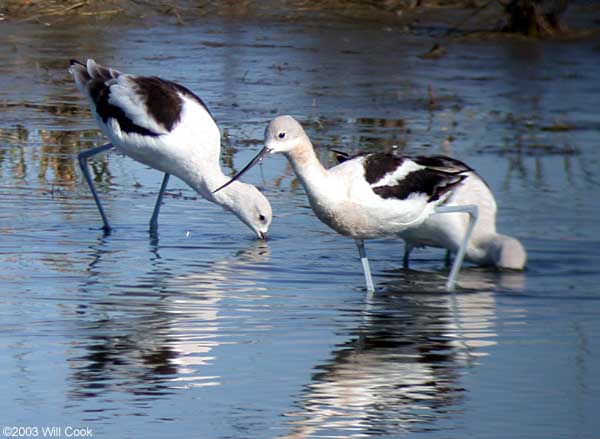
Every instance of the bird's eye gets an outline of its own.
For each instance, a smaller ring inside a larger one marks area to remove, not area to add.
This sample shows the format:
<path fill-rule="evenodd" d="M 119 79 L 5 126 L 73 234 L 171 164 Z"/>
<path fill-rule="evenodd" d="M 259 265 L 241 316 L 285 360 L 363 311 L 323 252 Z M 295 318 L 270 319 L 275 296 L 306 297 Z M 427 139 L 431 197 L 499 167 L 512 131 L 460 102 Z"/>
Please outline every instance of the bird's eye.
<path fill-rule="evenodd" d="M 284 132 L 280 132 L 279 131 L 278 136 L 280 139 L 284 139 L 286 137 L 286 133 Z"/>
<path fill-rule="evenodd" d="M 267 219 L 266 218 L 264 215 L 260 214 L 258 218 L 259 218 L 259 221 L 263 222 Z"/>

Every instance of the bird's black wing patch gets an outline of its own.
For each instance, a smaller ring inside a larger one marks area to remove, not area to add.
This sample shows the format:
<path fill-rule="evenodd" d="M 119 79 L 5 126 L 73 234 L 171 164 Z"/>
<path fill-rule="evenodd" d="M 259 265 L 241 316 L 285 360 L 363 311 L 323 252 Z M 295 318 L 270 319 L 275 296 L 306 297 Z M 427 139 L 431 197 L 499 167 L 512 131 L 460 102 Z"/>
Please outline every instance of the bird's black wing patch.
<path fill-rule="evenodd" d="M 155 77 L 138 77 L 133 79 L 137 86 L 139 95 L 144 99 L 148 113 L 158 124 L 164 126 L 167 131 L 171 131 L 180 120 L 183 103 L 180 94 L 185 96 L 195 101 L 207 111 L 211 118 L 213 117 L 204 102 L 195 94 L 185 87 L 174 82 Z"/>
<path fill-rule="evenodd" d="M 337 163 L 340 164 L 345 162 L 365 155 L 365 153 L 360 151 L 352 155 L 343 151 L 338 150 L 334 149 L 330 149 L 330 151 L 334 153 L 336 158 Z"/>
<path fill-rule="evenodd" d="M 368 183 L 372 185 L 381 180 L 385 175 L 393 172 L 402 165 L 404 158 L 402 157 L 396 157 L 390 154 L 380 153 L 376 153 L 366 156 L 364 161 L 365 177 Z"/>
<path fill-rule="evenodd" d="M 163 80 L 157 77 L 135 77 L 131 79 L 136 84 L 136 92 L 145 102 L 148 115 L 154 119 L 158 124 L 164 127 L 167 131 L 171 131 L 180 120 L 183 103 L 178 93 L 178 89 L 173 82 Z"/>
<path fill-rule="evenodd" d="M 346 161 L 350 160 L 351 158 L 350 154 L 347 153 L 339 150 L 331 149 L 331 151 L 335 154 L 338 164 L 344 163 Z"/>
<path fill-rule="evenodd" d="M 452 189 L 463 180 L 467 176 L 460 174 L 453 174 L 426 168 L 414 171 L 408 174 L 394 185 L 389 185 L 373 187 L 373 191 L 382 198 L 406 199 L 413 194 L 423 194 L 427 195 L 429 201 L 435 201 Z"/>
<path fill-rule="evenodd" d="M 200 97 L 199 97 L 187 88 L 181 85 L 174 82 L 168 81 L 163 81 L 168 83 L 175 88 L 178 92 L 187 97 L 195 101 L 206 110 L 209 115 L 214 119 L 210 111 L 207 106 Z"/>
<path fill-rule="evenodd" d="M 474 174 L 489 188 L 488 184 L 482 176 L 476 172 L 473 168 L 461 161 L 447 156 L 438 155 L 436 156 L 420 156 L 413 158 L 414 161 L 429 168 L 452 173 L 469 172 Z"/>
<path fill-rule="evenodd" d="M 128 133 L 136 133 L 141 135 L 154 136 L 159 136 L 161 133 L 156 133 L 144 127 L 142 127 L 134 123 L 125 113 L 121 108 L 110 103 L 109 100 L 111 91 L 109 86 L 104 80 L 95 80 L 88 85 L 89 91 L 92 98 L 96 105 L 96 111 L 100 117 L 105 123 L 112 118 L 116 120 L 120 127 L 121 131 Z"/>
<path fill-rule="evenodd" d="M 444 171 L 451 172 L 461 172 L 472 171 L 474 170 L 463 162 L 453 158 L 445 156 L 439 155 L 435 156 L 418 156 L 412 159 L 417 163 L 423 166 Z"/>

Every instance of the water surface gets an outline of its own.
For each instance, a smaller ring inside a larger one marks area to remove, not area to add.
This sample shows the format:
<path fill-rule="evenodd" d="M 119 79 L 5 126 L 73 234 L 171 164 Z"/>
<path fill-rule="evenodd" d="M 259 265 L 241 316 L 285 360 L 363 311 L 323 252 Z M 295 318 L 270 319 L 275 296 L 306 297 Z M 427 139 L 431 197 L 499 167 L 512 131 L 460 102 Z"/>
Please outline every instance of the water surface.
<path fill-rule="evenodd" d="M 576 42 L 448 41 L 449 54 L 438 60 L 420 59 L 433 42 L 426 34 L 391 27 L 327 23 L 263 23 L 221 19 L 176 25 L 80 25 L 46 28 L 36 25 L 3 24 L 0 49 L 0 377 L 2 426 L 79 426 L 92 428 L 96 438 L 159 438 L 180 436 L 206 438 L 434 437 L 597 438 L 600 377 L 599 165 L 600 101 L 598 39 Z M 172 180 L 161 214 L 159 236 L 151 239 L 146 230 L 162 175 L 115 153 L 94 158 L 91 168 L 115 232 L 104 237 L 99 216 L 76 164 L 77 152 L 104 142 L 66 70 L 68 58 L 90 58 L 128 72 L 157 75 L 181 82 L 200 95 L 212 111 L 224 136 L 222 163 L 229 174 L 239 169 L 259 150 L 266 121 L 279 114 L 293 114 L 303 122 L 325 164 L 335 163 L 330 148 L 351 152 L 384 150 L 413 154 L 449 154 L 466 161 L 484 175 L 498 200 L 500 232 L 521 238 L 530 255 L 526 272 L 500 272 L 469 266 L 462 272 L 456 296 L 443 292 L 446 271 L 441 250 L 415 250 L 411 270 L 401 268 L 402 242 L 378 239 L 367 244 L 378 290 L 367 298 L 353 242 L 330 231 L 313 216 L 302 189 L 283 157 L 271 157 L 244 179 L 261 187 L 276 212 L 268 242 L 258 242 L 236 218 L 200 198 L 180 181 Z"/>

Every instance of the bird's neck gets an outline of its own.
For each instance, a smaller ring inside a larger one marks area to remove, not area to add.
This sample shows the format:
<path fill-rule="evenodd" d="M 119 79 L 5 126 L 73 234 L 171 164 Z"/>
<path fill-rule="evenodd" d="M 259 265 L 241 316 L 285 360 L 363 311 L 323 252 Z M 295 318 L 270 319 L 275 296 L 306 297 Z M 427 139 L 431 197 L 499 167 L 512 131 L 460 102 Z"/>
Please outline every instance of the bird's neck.
<path fill-rule="evenodd" d="M 215 193 L 214 192 L 216 189 L 228 182 L 230 178 L 224 175 L 220 167 L 217 162 L 217 166 L 199 168 L 192 166 L 184 171 L 179 177 L 187 184 L 204 198 L 209 201 L 220 205 L 227 208 L 231 204 L 232 200 L 231 194 L 237 191 L 239 183 L 235 182 L 223 189 Z"/>
<path fill-rule="evenodd" d="M 328 187 L 328 172 L 323 166 L 318 158 L 310 141 L 306 141 L 285 154 L 305 189 L 309 198 L 316 196 Z"/>

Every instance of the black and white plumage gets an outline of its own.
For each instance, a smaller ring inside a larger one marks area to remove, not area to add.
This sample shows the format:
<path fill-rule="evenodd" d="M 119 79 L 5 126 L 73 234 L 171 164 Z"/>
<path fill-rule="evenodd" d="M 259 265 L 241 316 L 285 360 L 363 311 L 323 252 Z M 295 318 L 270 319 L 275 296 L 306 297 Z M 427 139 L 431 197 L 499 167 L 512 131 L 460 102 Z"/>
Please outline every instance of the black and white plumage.
<path fill-rule="evenodd" d="M 319 219 L 340 234 L 354 238 L 358 246 L 368 290 L 374 289 L 362 240 L 392 235 L 399 236 L 415 245 L 424 245 L 421 232 L 424 224 L 430 224 L 430 218 L 449 216 L 455 221 L 465 222 L 467 226 L 452 234 L 452 238 L 458 238 L 458 247 L 442 246 L 458 252 L 446 286 L 452 289 L 477 218 L 479 205 L 476 201 L 457 204 L 447 204 L 450 200 L 469 179 L 476 175 L 472 169 L 460 161 L 441 156 L 427 157 L 399 157 L 379 153 L 355 156 L 330 169 L 325 169 L 317 158 L 310 140 L 300 124 L 290 116 L 280 116 L 270 122 L 265 132 L 265 148 L 229 182 L 234 181 L 268 153 L 283 153 L 288 159 L 306 191 L 311 207 Z"/>
<path fill-rule="evenodd" d="M 364 156 L 363 163 L 365 178 L 375 193 L 384 199 L 391 198 L 401 200 L 406 199 L 417 194 L 427 195 L 429 202 L 435 201 L 444 196 L 465 178 L 464 172 L 471 170 L 467 167 L 459 167 L 447 166 L 440 157 L 435 158 L 431 157 L 397 157 L 390 154 L 374 153 Z"/>
<path fill-rule="evenodd" d="M 136 76 L 99 65 L 90 59 L 85 64 L 72 60 L 69 69 L 79 90 L 88 98 L 92 111 L 101 130 L 111 140 L 109 144 L 81 153 L 79 158 L 81 167 L 91 189 L 103 219 L 105 230 L 111 229 L 95 190 L 85 161 L 88 157 L 113 147 L 122 153 L 165 174 L 150 225 L 151 231 L 155 231 L 163 194 L 168 182 L 169 175 L 174 175 L 182 180 L 207 200 L 220 205 L 232 212 L 261 238 L 265 237 L 272 218 L 270 203 L 254 186 L 241 183 L 222 193 L 215 194 L 213 190 L 228 180 L 220 169 L 220 133 L 215 121 L 203 101 L 188 89 L 176 83 L 156 77 Z"/>
<path fill-rule="evenodd" d="M 479 265 L 519 270 L 524 268 L 527 259 L 526 252 L 521 243 L 515 238 L 497 233 L 496 226 L 497 205 L 493 194 L 484 179 L 473 169 L 459 160 L 444 156 L 419 156 L 410 159 L 427 168 L 416 172 L 430 174 L 437 172 L 460 176 L 460 181 L 449 187 L 450 193 L 443 205 L 448 206 L 475 205 L 478 209 L 478 218 L 465 253 L 466 259 Z M 404 265 L 408 266 L 409 253 L 416 247 L 428 246 L 444 248 L 451 252 L 457 253 L 469 225 L 468 217 L 457 213 L 441 215 L 431 215 L 418 227 L 411 228 L 398 235 L 406 242 Z M 336 150 L 336 155 L 339 162 L 344 162 L 352 158 Z M 385 161 L 397 162 L 400 158 L 380 158 Z M 413 187 L 422 186 L 421 182 Z M 410 174 L 406 177 L 412 181 Z M 379 154 L 370 154 L 371 157 Z"/>

